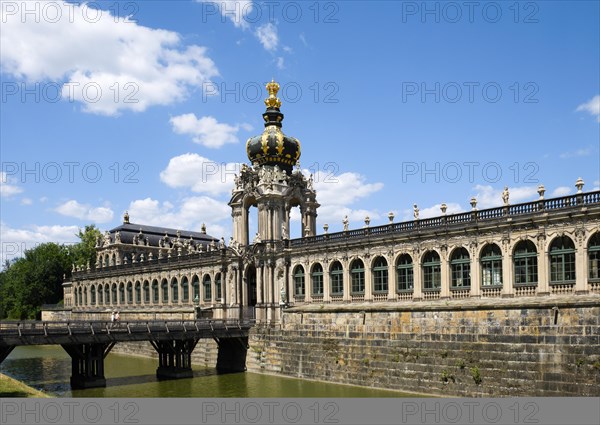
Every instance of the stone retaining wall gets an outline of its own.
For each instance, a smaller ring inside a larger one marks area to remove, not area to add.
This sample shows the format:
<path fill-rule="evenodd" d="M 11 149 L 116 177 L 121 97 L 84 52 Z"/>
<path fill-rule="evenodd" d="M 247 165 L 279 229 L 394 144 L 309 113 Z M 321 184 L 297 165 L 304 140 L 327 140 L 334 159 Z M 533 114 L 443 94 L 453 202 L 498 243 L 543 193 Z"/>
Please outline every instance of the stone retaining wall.
<path fill-rule="evenodd" d="M 284 314 L 284 323 L 277 327 L 257 327 L 252 330 L 247 361 L 248 371 L 272 373 L 374 387 L 453 396 L 600 396 L 600 303 L 596 301 L 596 305 L 550 308 L 546 306 L 521 308 L 432 311 L 369 311 L 346 307 L 346 311 L 309 311 L 296 308 Z"/>

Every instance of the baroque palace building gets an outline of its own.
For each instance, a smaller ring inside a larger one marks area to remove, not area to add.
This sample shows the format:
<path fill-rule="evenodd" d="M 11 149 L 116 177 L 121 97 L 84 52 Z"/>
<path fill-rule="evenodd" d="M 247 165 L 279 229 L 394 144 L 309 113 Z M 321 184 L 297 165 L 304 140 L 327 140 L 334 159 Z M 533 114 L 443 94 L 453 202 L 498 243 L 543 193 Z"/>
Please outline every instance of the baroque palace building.
<path fill-rule="evenodd" d="M 264 133 L 248 140 L 246 146 L 251 165 L 243 165 L 236 178 L 230 202 L 233 222 L 233 235 L 229 242 L 207 235 L 205 227 L 199 232 L 182 231 L 131 223 L 126 212 L 122 225 L 106 232 L 97 242 L 97 263 L 74 269 L 71 279 L 63 283 L 65 304 L 72 318 L 107 318 L 114 309 L 130 319 L 192 319 L 196 317 L 232 318 L 249 317 L 261 322 L 275 323 L 280 320 L 283 309 L 304 304 L 392 303 L 396 306 L 447 299 L 459 304 L 470 298 L 552 297 L 600 295 L 600 191 L 584 192 L 581 178 L 576 181 L 577 194 L 545 200 L 543 186 L 538 187 L 539 200 L 510 205 L 508 189 L 503 194 L 503 207 L 477 210 L 477 199 L 471 199 L 472 211 L 447 215 L 444 203 L 438 217 L 420 219 L 415 205 L 414 221 L 394 222 L 393 214 L 389 214 L 389 224 L 371 227 L 367 217 L 363 228 L 349 230 L 346 218 L 341 232 L 317 234 L 316 218 L 319 205 L 311 178 L 307 178 L 299 171 L 300 142 L 282 132 L 281 102 L 277 97 L 279 85 L 272 81 L 267 87 Z M 289 239 L 290 209 L 300 207 L 302 238 Z M 255 206 L 258 213 L 258 233 L 249 236 L 249 214 Z"/>

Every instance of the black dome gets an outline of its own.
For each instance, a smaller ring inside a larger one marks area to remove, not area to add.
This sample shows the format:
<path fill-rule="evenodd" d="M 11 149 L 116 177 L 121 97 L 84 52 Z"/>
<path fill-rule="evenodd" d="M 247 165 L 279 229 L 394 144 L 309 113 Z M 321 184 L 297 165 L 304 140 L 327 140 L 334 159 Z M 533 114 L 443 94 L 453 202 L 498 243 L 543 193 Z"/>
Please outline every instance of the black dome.
<path fill-rule="evenodd" d="M 300 142 L 296 138 L 285 135 L 281 129 L 284 116 L 280 111 L 281 102 L 276 96 L 279 89 L 279 85 L 273 81 L 266 86 L 269 93 L 269 98 L 264 101 L 267 106 L 267 111 L 262 115 L 265 122 L 265 131 L 260 135 L 249 138 L 246 144 L 247 155 L 253 165 L 277 165 L 289 174 L 293 171 L 293 166 L 297 163 L 301 153 Z"/>

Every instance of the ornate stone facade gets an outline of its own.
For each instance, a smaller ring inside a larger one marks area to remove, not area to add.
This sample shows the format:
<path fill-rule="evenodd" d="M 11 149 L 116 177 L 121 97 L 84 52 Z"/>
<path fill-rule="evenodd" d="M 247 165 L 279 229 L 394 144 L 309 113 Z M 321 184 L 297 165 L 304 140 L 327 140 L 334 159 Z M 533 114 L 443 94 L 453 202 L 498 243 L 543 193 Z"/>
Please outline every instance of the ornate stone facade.
<path fill-rule="evenodd" d="M 508 188 L 502 193 L 502 207 L 478 210 L 476 198 L 471 200 L 472 211 L 447 216 L 444 203 L 439 217 L 419 219 L 418 206 L 414 204 L 414 221 L 395 223 L 391 212 L 388 224 L 371 228 L 368 216 L 362 229 L 350 229 L 345 218 L 343 232 L 318 234 L 316 224 L 318 204 L 311 180 L 289 164 L 299 165 L 300 147 L 298 140 L 283 135 L 276 83 L 270 83 L 264 133 L 249 140 L 246 148 L 252 165 L 244 165 L 236 179 L 229 204 L 232 210 L 233 235 L 228 245 L 206 234 L 162 229 L 164 236 L 159 236 L 156 228 L 131 224 L 127 215 L 123 226 L 106 233 L 98 242 L 97 264 L 73 272 L 71 280 L 64 283 L 65 306 L 72 308 L 72 315 L 105 317 L 116 308 L 123 315 L 139 318 L 190 318 L 203 315 L 222 318 L 253 314 L 258 321 L 279 322 L 283 308 L 301 304 L 388 303 L 424 303 L 442 299 L 578 296 L 584 294 L 600 296 L 600 191 L 583 193 L 583 181 L 577 180 L 577 194 L 545 200 L 543 185 L 539 188 L 540 200 L 521 204 L 509 204 Z M 301 214 L 301 238 L 289 240 L 290 209 L 299 206 Z M 258 233 L 251 239 L 249 232 L 250 207 L 258 209 Z"/>

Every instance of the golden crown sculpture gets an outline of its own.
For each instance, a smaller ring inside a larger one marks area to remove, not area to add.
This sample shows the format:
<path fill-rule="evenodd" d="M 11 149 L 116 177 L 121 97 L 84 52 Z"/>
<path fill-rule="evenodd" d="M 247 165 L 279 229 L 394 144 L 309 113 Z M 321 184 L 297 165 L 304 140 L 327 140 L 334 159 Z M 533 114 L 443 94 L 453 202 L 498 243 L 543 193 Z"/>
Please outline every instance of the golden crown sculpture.
<path fill-rule="evenodd" d="M 265 105 L 269 108 L 280 108 L 281 104 L 280 99 L 276 96 L 281 86 L 272 79 L 272 81 L 266 84 L 266 88 L 269 94 L 268 98 L 264 100 Z"/>

